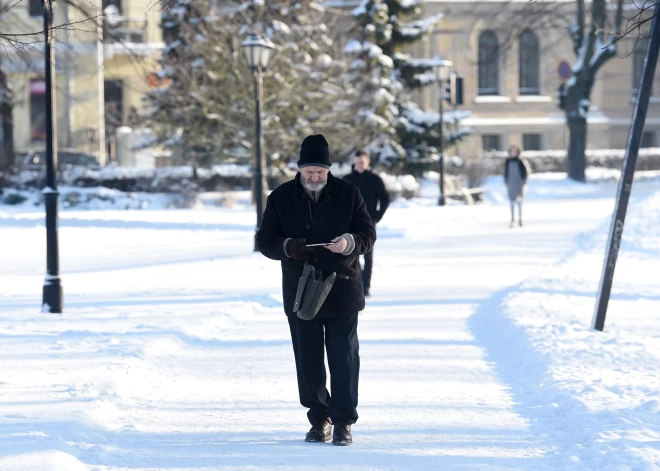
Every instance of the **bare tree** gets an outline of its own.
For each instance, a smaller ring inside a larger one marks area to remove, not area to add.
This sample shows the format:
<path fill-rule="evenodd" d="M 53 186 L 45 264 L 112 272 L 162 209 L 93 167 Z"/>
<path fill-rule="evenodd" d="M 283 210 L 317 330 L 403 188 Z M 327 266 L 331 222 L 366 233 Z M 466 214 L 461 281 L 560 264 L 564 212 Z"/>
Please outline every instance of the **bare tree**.
<path fill-rule="evenodd" d="M 579 181 L 585 181 L 587 130 L 587 115 L 591 104 L 590 97 L 597 75 L 605 63 L 617 55 L 617 41 L 641 28 L 650 19 L 646 13 L 654 4 L 651 0 L 646 0 L 643 5 L 632 4 L 635 14 L 630 18 L 626 18 L 627 26 L 622 29 L 626 4 L 621 0 L 610 2 L 606 0 L 591 0 L 587 8 L 585 0 L 576 0 L 574 6 L 563 2 L 553 1 L 532 0 L 521 6 L 516 2 L 506 2 L 495 11 L 491 8 L 481 13 L 480 17 L 487 17 L 494 24 L 501 42 L 499 46 L 503 49 L 508 49 L 525 29 L 530 29 L 538 32 L 564 30 L 568 29 L 576 57 L 572 70 L 572 77 L 560 90 L 561 97 L 560 104 L 565 113 L 569 134 L 567 169 L 570 178 Z M 546 47 L 554 47 L 556 43 L 546 44 Z M 486 4 L 480 8 L 489 8 Z M 563 41 L 562 35 L 557 41 Z"/>
<path fill-rule="evenodd" d="M 616 56 L 616 40 L 619 36 L 623 17 L 623 0 L 617 0 L 613 26 L 608 25 L 607 0 L 592 0 L 589 19 L 585 10 L 585 0 L 577 0 L 576 4 L 577 8 L 575 20 L 570 27 L 571 36 L 573 41 L 573 48 L 577 58 L 573 66 L 573 75 L 569 80 L 564 91 L 565 97 L 564 109 L 569 130 L 569 141 L 567 169 L 569 178 L 579 181 L 585 181 L 586 158 L 585 153 L 587 138 L 587 114 L 590 107 L 590 97 L 596 75 L 606 62 Z M 606 29 L 610 29 L 612 34 L 606 34 Z"/>

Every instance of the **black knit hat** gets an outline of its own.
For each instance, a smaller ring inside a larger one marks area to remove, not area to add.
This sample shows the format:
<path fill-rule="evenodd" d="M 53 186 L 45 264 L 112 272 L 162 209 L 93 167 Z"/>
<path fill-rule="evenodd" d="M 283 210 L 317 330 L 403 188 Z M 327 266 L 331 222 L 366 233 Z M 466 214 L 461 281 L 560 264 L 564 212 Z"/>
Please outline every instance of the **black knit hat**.
<path fill-rule="evenodd" d="M 301 145 L 299 161 L 297 163 L 298 167 L 301 168 L 308 166 L 318 166 L 328 169 L 332 165 L 329 156 L 329 148 L 328 143 L 322 134 L 318 134 L 314 135 L 311 135 L 305 138 Z"/>

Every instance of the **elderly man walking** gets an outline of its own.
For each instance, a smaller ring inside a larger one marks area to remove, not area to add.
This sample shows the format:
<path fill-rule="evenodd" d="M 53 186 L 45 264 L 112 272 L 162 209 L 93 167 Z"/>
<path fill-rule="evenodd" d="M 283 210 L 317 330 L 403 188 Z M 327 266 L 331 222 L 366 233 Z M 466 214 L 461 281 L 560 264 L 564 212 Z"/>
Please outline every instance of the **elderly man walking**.
<path fill-rule="evenodd" d="M 309 442 L 325 442 L 330 440 L 331 425 L 335 425 L 331 438 L 335 445 L 348 445 L 352 444 L 351 425 L 357 421 L 358 383 L 360 362 L 357 331 L 358 313 L 364 309 L 365 302 L 358 258 L 372 249 L 376 237 L 375 228 L 359 190 L 352 185 L 333 176 L 329 171 L 331 165 L 328 144 L 321 134 L 308 137 L 302 142 L 298 164 L 299 171 L 294 180 L 284 183 L 272 192 L 268 198 L 261 226 L 257 234 L 257 245 L 262 254 L 271 259 L 281 261 L 284 310 L 288 318 L 296 366 L 300 403 L 308 409 L 307 416 L 312 426 L 304 439 Z M 334 281 L 318 313 L 308 320 L 294 309 L 299 282 L 307 265 L 311 265 L 326 278 L 335 273 Z M 324 360 L 324 346 L 327 354 L 330 377 L 330 393 L 326 387 L 326 372 Z"/>

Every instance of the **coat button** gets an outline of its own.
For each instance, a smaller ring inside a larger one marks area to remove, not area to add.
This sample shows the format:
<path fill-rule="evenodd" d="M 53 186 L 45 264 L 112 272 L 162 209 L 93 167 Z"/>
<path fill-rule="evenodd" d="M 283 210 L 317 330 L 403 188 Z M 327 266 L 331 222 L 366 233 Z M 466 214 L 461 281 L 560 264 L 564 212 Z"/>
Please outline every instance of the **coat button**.
<path fill-rule="evenodd" d="M 305 228 L 308 230 L 311 229 L 311 225 L 310 224 L 306 224 Z"/>

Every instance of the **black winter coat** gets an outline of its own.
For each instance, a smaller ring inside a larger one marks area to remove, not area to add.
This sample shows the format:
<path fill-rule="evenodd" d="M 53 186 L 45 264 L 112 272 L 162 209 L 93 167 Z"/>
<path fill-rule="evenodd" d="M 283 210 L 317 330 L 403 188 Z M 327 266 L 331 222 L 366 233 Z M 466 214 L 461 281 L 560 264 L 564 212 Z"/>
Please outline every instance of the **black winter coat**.
<path fill-rule="evenodd" d="M 282 184 L 269 195 L 261 226 L 256 236 L 257 248 L 268 258 L 281 261 L 284 310 L 288 316 L 294 316 L 293 307 L 299 279 L 302 273 L 305 262 L 286 257 L 282 243 L 288 238 L 305 238 L 307 243 L 326 243 L 345 233 L 351 233 L 355 241 L 355 248 L 349 256 L 333 253 L 323 247 L 317 247 L 308 260 L 326 276 L 334 271 L 338 276 L 318 315 L 324 318 L 336 317 L 364 310 L 365 303 L 358 256 L 372 250 L 376 237 L 375 227 L 367 211 L 364 201 L 356 187 L 329 174 L 327 181 L 316 205 L 302 187 L 299 172 L 294 180 Z"/>
<path fill-rule="evenodd" d="M 526 182 L 528 177 L 528 172 L 524 162 L 520 157 L 508 157 L 505 162 L 504 169 L 504 178 L 505 182 L 508 182 L 508 165 L 510 161 L 516 161 L 520 169 L 520 173 L 522 177 L 524 182 Z"/>
<path fill-rule="evenodd" d="M 382 219 L 389 205 L 389 194 L 386 189 L 383 181 L 380 177 L 368 170 L 361 173 L 354 171 L 343 178 L 358 187 L 363 198 L 370 216 L 376 224 Z M 380 207 L 377 206 L 380 202 Z"/>

